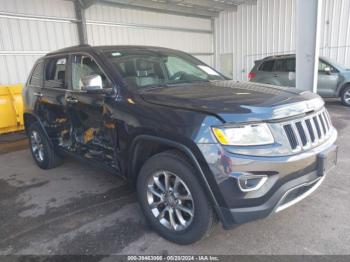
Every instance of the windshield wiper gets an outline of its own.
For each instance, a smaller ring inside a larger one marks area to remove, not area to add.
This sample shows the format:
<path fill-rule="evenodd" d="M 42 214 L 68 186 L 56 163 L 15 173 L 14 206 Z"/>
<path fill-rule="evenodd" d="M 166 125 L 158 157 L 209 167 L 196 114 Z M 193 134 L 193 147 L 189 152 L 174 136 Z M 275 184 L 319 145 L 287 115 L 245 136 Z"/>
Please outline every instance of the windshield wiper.
<path fill-rule="evenodd" d="M 169 82 L 165 84 L 168 86 L 173 86 L 179 84 L 186 84 L 197 83 L 201 83 L 210 82 L 210 80 L 206 80 L 202 79 L 204 80 L 185 80 L 174 82 Z"/>
<path fill-rule="evenodd" d="M 206 80 L 202 79 L 204 80 L 185 80 L 174 82 L 168 82 L 151 85 L 149 85 L 143 86 L 138 89 L 146 91 L 148 90 L 165 87 L 170 87 L 183 84 L 199 83 L 210 82 L 210 80 Z"/>

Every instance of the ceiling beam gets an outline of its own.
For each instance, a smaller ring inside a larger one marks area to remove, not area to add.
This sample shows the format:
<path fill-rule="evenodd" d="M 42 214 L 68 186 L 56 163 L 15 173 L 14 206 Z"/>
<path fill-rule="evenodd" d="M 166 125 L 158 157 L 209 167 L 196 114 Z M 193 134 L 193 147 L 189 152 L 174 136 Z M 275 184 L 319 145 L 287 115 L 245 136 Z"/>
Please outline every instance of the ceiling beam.
<path fill-rule="evenodd" d="M 257 5 L 257 0 L 231 0 L 231 2 L 232 2 L 236 5 L 244 4 L 249 5 Z"/>
<path fill-rule="evenodd" d="M 173 2 L 159 2 L 144 0 L 101 0 L 100 2 L 118 5 L 120 6 L 143 9 L 143 10 L 147 9 L 153 11 L 159 11 L 173 14 L 177 14 L 193 16 L 206 17 L 211 17 L 218 16 L 219 12 L 215 11 L 210 11 L 205 8 L 198 7 L 194 8 L 187 7 L 183 6 L 180 6 Z"/>
<path fill-rule="evenodd" d="M 181 3 L 183 3 L 198 6 L 204 6 L 205 8 L 209 8 L 222 11 L 226 10 L 231 11 L 236 11 L 237 9 L 237 5 L 235 4 L 230 4 L 219 2 L 214 1 L 210 0 L 181 0 L 176 2 Z"/>
<path fill-rule="evenodd" d="M 81 8 L 84 9 L 86 9 L 95 4 L 100 1 L 98 0 L 78 0 L 74 1 L 79 3 Z"/>

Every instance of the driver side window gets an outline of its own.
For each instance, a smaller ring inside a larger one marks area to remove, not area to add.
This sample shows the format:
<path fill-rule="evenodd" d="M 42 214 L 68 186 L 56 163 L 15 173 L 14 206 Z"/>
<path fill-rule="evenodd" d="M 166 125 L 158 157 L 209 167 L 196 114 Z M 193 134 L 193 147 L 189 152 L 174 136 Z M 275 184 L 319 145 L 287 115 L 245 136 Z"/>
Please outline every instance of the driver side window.
<path fill-rule="evenodd" d="M 82 89 L 82 83 L 81 79 L 84 77 L 94 75 L 100 75 L 102 79 L 103 87 L 104 88 L 108 88 L 108 80 L 106 76 L 102 71 L 95 61 L 89 56 L 85 55 L 74 55 L 72 58 L 72 86 L 73 90 L 77 90 L 78 91 Z"/>
<path fill-rule="evenodd" d="M 330 71 L 329 72 L 333 72 L 331 73 L 335 72 L 335 69 L 333 67 L 326 63 L 321 60 L 319 62 L 318 71 L 322 73 L 327 72 L 329 71 L 327 71 L 327 67 Z"/>

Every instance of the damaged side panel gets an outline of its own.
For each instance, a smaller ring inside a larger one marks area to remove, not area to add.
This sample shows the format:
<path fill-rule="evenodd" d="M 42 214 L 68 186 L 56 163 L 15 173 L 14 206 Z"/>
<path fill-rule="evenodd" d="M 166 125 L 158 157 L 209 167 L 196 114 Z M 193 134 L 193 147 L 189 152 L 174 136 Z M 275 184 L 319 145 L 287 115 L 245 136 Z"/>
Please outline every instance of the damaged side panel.
<path fill-rule="evenodd" d="M 83 99 L 78 99 L 79 102 L 73 105 L 68 105 L 68 114 L 71 124 L 69 131 L 69 138 L 67 142 L 66 138 L 67 130 L 64 130 L 61 134 L 59 145 L 71 152 L 77 153 L 84 158 L 97 161 L 114 169 L 119 170 L 119 166 L 115 154 L 115 150 L 117 147 L 116 124 L 111 120 L 103 102 L 99 105 L 82 103 Z M 89 96 L 89 94 L 81 94 L 81 96 Z"/>
<path fill-rule="evenodd" d="M 108 110 L 105 107 L 103 101 L 98 108 L 90 108 L 97 106 L 79 102 L 75 104 L 68 104 L 66 107 L 45 101 L 45 103 L 40 103 L 39 113 L 44 122 L 45 127 L 54 144 L 66 151 L 77 154 L 84 158 L 95 161 L 99 163 L 107 166 L 119 172 L 119 165 L 116 157 L 115 150 L 117 147 L 117 133 L 116 123 L 109 118 Z M 87 96 L 88 94 L 83 94 Z"/>
<path fill-rule="evenodd" d="M 33 94 L 37 97 L 34 111 L 39 115 L 48 134 L 55 146 L 64 151 L 73 154 L 114 171 L 120 173 L 119 163 L 116 156 L 116 151 L 118 147 L 116 122 L 110 118 L 111 114 L 106 105 L 108 100 L 112 98 L 103 93 L 91 93 L 81 90 L 81 78 L 85 75 L 98 74 L 102 77 L 106 87 L 108 87 L 108 80 L 99 69 L 94 60 L 85 55 L 78 55 L 74 56 L 74 68 L 72 64 L 72 56 L 68 55 L 55 55 L 45 59 L 43 88 L 41 88 L 40 93 Z"/>

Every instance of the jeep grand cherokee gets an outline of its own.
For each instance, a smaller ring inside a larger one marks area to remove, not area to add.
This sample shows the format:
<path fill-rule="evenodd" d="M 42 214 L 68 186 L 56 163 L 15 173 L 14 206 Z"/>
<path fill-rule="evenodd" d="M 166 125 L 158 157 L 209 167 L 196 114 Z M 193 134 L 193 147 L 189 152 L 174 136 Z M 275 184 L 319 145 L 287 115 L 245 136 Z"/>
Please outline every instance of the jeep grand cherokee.
<path fill-rule="evenodd" d="M 306 197 L 322 183 L 327 172 L 335 165 L 337 157 L 337 132 L 333 126 L 323 101 L 317 94 L 263 84 L 238 82 L 229 80 L 204 63 L 183 52 L 157 47 L 127 46 L 109 46 L 93 47 L 86 45 L 59 50 L 48 54 L 37 61 L 29 77 L 24 90 L 25 112 L 25 126 L 34 160 L 40 168 L 49 169 L 58 165 L 64 155 L 74 156 L 88 163 L 109 170 L 114 174 L 122 177 L 136 187 L 139 203 L 150 225 L 162 236 L 169 240 L 182 244 L 189 244 L 204 237 L 218 218 L 226 229 L 234 225 L 262 218 L 286 208 Z"/>

